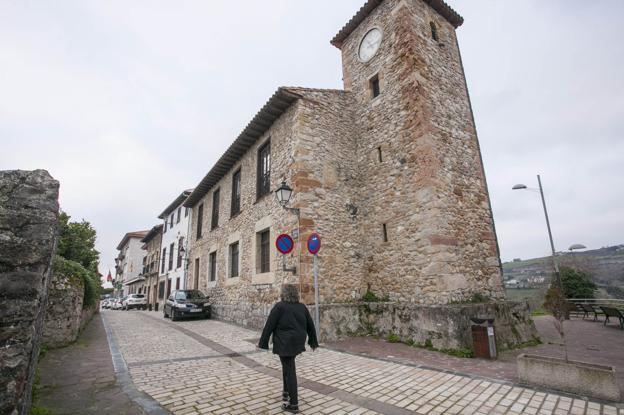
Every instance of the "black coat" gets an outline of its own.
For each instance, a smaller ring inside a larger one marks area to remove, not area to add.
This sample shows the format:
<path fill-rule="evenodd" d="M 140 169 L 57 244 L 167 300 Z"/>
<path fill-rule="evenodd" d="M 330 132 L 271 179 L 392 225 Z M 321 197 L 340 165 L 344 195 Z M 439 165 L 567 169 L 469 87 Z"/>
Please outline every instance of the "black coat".
<path fill-rule="evenodd" d="M 318 347 L 318 342 L 313 321 L 306 306 L 300 303 L 296 303 L 280 301 L 272 308 L 261 336 L 258 347 L 264 349 L 269 349 L 269 338 L 273 334 L 273 353 L 282 356 L 295 356 L 306 350 L 304 346 L 307 334 L 309 346 L 313 348 Z"/>

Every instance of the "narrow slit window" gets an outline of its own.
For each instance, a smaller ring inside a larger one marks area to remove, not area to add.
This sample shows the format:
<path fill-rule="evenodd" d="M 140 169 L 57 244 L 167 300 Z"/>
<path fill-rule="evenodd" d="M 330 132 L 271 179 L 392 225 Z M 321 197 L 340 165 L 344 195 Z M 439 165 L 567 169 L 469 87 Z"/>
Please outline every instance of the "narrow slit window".
<path fill-rule="evenodd" d="M 370 82 L 370 86 L 372 98 L 374 98 L 380 95 L 380 84 L 378 75 L 376 75 L 368 82 Z"/>
<path fill-rule="evenodd" d="M 239 277 L 239 242 L 234 242 L 236 243 L 231 244 L 229 248 L 230 248 L 230 278 Z"/>
<path fill-rule="evenodd" d="M 439 41 L 439 38 L 437 28 L 434 22 L 430 22 L 431 34 L 432 37 L 434 41 Z"/>
<path fill-rule="evenodd" d="M 271 154 L 270 139 L 258 149 L 257 168 L 257 199 L 259 199 L 263 196 L 271 192 L 270 187 Z"/>
<path fill-rule="evenodd" d="M 209 268 L 210 266 L 209 277 L 210 281 L 215 281 L 216 279 L 216 251 L 213 252 L 209 254 Z"/>
<path fill-rule="evenodd" d="M 203 215 L 203 204 L 200 204 L 198 208 L 197 219 L 196 238 L 197 240 L 201 238 L 202 236 Z"/>
<path fill-rule="evenodd" d="M 219 213 L 220 193 L 220 189 L 216 189 L 213 193 L 212 215 L 211 222 L 211 230 L 212 230 L 218 227 L 219 217 Z"/>
<path fill-rule="evenodd" d="M 194 275 L 194 288 L 197 289 L 199 285 L 199 281 L 200 265 L 200 258 L 196 258 L 195 260 Z"/>
<path fill-rule="evenodd" d="M 387 226 L 384 222 L 383 227 L 383 240 L 384 242 L 388 242 Z"/>
<path fill-rule="evenodd" d="M 378 160 L 379 162 L 383 162 L 382 151 L 381 146 L 380 146 L 377 148 L 378 152 Z"/>

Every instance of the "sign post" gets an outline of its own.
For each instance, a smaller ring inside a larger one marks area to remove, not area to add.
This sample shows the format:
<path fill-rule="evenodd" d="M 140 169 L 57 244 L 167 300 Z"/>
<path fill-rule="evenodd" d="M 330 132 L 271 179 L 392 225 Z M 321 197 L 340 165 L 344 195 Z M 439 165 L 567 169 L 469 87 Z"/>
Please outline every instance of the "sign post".
<path fill-rule="evenodd" d="M 320 339 L 319 297 L 318 274 L 318 253 L 320 249 L 321 243 L 320 236 L 316 233 L 314 233 L 309 236 L 307 244 L 308 251 L 313 255 L 313 266 L 314 282 L 315 304 L 315 311 L 314 320 L 317 338 Z"/>
<path fill-rule="evenodd" d="M 276 247 L 278 251 L 282 254 L 282 270 L 286 272 L 292 272 L 294 275 L 296 272 L 296 267 L 288 268 L 286 266 L 286 255 L 292 251 L 294 247 L 294 242 L 292 238 L 287 234 L 280 234 L 276 240 Z"/>

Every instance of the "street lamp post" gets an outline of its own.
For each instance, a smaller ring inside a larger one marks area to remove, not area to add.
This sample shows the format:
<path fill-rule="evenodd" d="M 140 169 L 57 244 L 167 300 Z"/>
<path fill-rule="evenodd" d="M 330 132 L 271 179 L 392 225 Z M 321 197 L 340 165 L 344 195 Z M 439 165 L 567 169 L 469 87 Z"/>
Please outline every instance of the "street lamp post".
<path fill-rule="evenodd" d="M 300 219 L 301 213 L 299 208 L 293 208 L 287 206 L 292 195 L 293 191 L 286 183 L 283 180 L 279 188 L 275 190 L 276 199 L 281 206 L 286 210 L 291 212 L 295 214 L 297 218 L 297 234 L 296 238 L 299 239 L 300 237 Z M 286 272 L 291 272 L 295 275 L 297 271 L 297 267 L 287 268 L 285 262 L 285 258 L 284 256 L 282 266 L 282 270 Z M 298 253 L 298 264 L 300 269 L 301 263 L 301 251 L 299 248 Z"/>
<path fill-rule="evenodd" d="M 301 213 L 299 208 L 291 208 L 286 206 L 288 203 L 292 195 L 292 189 L 287 185 L 285 181 L 282 181 L 281 185 L 275 192 L 278 203 L 285 209 L 290 211 L 296 214 L 298 223 L 297 232 L 297 237 L 300 241 L 300 223 Z M 314 282 L 315 304 L 315 326 L 317 334 L 317 337 L 320 337 L 319 298 L 319 291 L 317 273 L 318 273 L 317 262 L 317 255 L 314 255 Z M 301 265 L 301 249 L 300 248 L 298 254 L 299 268 Z M 299 278 L 300 291 L 302 282 Z M 288 270 L 283 264 L 284 271 Z"/>
<path fill-rule="evenodd" d="M 556 257 L 556 253 L 553 240 L 549 219 L 542 185 L 540 176 L 538 173 L 537 178 L 545 217 L 548 233 L 552 254 L 554 268 L 557 282 L 560 288 L 562 288 L 560 276 L 558 263 Z M 529 189 L 526 185 L 522 184 L 517 184 L 512 187 L 512 190 L 516 190 Z"/>

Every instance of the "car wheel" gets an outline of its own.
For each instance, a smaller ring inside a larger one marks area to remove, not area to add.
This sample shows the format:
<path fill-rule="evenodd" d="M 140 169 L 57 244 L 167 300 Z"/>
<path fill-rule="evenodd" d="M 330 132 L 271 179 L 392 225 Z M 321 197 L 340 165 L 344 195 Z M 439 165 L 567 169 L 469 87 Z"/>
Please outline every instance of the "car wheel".
<path fill-rule="evenodd" d="M 171 318 L 172 321 L 178 321 L 179 319 L 178 314 L 177 314 L 175 309 L 172 309 Z"/>

